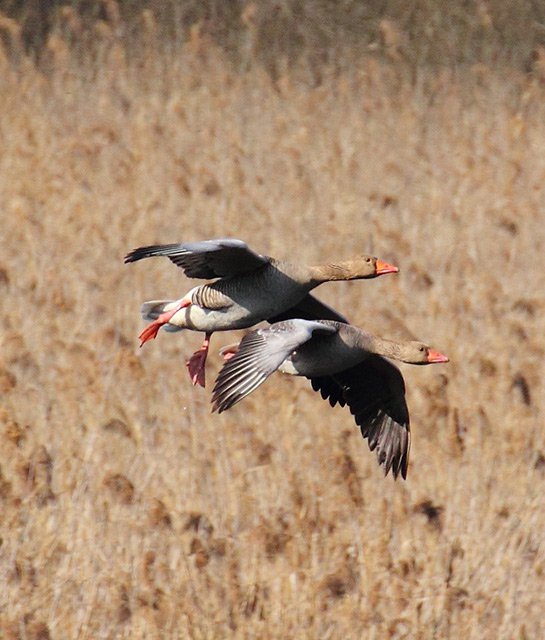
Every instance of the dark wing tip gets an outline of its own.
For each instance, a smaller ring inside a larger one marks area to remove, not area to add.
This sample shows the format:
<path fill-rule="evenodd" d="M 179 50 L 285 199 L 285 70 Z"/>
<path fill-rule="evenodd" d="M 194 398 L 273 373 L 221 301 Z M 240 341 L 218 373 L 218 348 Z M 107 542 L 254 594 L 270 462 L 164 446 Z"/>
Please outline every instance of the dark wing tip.
<path fill-rule="evenodd" d="M 136 249 L 125 255 L 124 260 L 125 264 L 134 262 L 142 258 L 138 257 L 139 249 Z"/>
<path fill-rule="evenodd" d="M 156 256 L 167 256 L 181 247 L 177 244 L 168 244 L 166 245 L 150 245 L 137 248 L 127 254 L 124 258 L 124 263 L 130 263 L 138 261 L 145 258 Z"/>
<path fill-rule="evenodd" d="M 355 415 L 356 422 L 360 427 L 363 439 L 367 439 L 370 451 L 376 451 L 378 465 L 383 467 L 385 477 L 391 472 L 395 480 L 400 474 L 404 480 L 407 476 L 410 442 L 410 429 L 409 422 L 389 415 L 392 407 L 386 406 L 384 411 L 374 412 L 367 413 L 365 409 Z"/>
<path fill-rule="evenodd" d="M 400 474 L 404 480 L 407 476 L 410 445 L 410 420 L 405 398 L 405 389 L 402 376 L 398 368 L 387 360 L 379 356 L 370 356 L 366 360 L 352 368 L 335 375 L 335 379 L 342 388 L 343 396 L 361 431 L 362 437 L 367 440 L 370 451 L 376 451 L 377 461 L 384 470 L 385 477 L 391 472 L 395 480 Z"/>

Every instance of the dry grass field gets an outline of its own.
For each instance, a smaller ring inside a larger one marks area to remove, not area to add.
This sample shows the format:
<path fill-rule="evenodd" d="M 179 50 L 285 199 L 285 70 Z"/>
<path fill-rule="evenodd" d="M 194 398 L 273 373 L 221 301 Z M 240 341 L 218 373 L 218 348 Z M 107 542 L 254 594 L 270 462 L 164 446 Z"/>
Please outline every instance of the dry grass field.
<path fill-rule="evenodd" d="M 82 61 L 59 34 L 51 34 L 39 67 L 22 54 L 13 62 L 18 25 L 3 17 L 0 26 L 12 44 L 0 56 L 0 506 L 0 639 L 131 638 L 454 638 L 541 638 L 545 611 L 545 446 L 543 360 L 545 353 L 545 87 L 538 76 L 484 65 L 424 70 L 415 78 L 390 62 L 370 58 L 323 73 L 320 83 L 309 83 L 288 69 L 273 78 L 257 63 L 237 70 L 199 30 L 168 56 L 155 47 L 150 15 L 140 55 L 132 58 L 107 23 L 96 24 L 99 42 L 92 60 Z M 346 410 L 329 408 L 304 381 L 276 376 L 229 413 L 210 414 L 210 388 L 221 361 L 216 351 L 241 334 L 214 334 L 206 390 L 191 387 L 183 361 L 203 339 L 195 333 L 166 334 L 138 349 L 141 301 L 178 295 L 195 285 L 164 259 L 124 266 L 123 255 L 138 245 L 237 236 L 262 253 L 313 263 L 368 251 L 398 265 L 402 273 L 372 281 L 323 285 L 316 295 L 346 313 L 351 321 L 389 338 L 416 336 L 450 356 L 451 363 L 424 368 L 404 366 L 414 442 L 407 482 L 385 478 Z"/>

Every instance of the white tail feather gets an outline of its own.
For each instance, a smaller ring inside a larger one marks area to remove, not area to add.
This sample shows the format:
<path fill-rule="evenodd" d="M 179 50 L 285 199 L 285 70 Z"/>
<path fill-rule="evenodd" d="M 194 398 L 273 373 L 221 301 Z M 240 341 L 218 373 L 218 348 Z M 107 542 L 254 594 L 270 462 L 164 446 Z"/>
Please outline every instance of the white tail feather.
<path fill-rule="evenodd" d="M 149 321 L 156 320 L 163 312 L 171 310 L 180 301 L 164 300 L 154 300 L 143 303 L 141 307 L 141 314 L 143 319 Z"/>

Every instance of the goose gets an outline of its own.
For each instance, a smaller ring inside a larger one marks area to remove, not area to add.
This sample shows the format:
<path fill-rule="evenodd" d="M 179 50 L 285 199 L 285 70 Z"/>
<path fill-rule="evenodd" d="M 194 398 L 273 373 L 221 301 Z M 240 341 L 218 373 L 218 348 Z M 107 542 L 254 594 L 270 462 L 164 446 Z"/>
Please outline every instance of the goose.
<path fill-rule="evenodd" d="M 223 354 L 226 360 L 217 378 L 212 395 L 212 410 L 220 413 L 230 408 L 254 391 L 277 369 L 287 374 L 309 377 L 313 389 L 333 406 L 348 406 L 371 450 L 376 450 L 379 465 L 384 465 L 385 476 L 391 470 L 395 479 L 400 474 L 406 480 L 410 442 L 410 425 L 402 374 L 389 358 L 412 364 L 448 363 L 448 357 L 422 343 L 415 341 L 396 342 L 374 336 L 352 325 L 327 320 L 311 321 L 303 319 L 292 319 L 273 324 L 269 327 L 252 331 L 244 337 L 236 349 L 229 347 Z"/>
<path fill-rule="evenodd" d="M 217 279 L 213 282 L 195 287 L 178 300 L 155 300 L 144 303 L 141 308 L 142 318 L 152 322 L 140 333 L 141 346 L 155 337 L 162 326 L 168 331 L 187 329 L 205 332 L 204 342 L 188 361 L 187 365 L 192 383 L 205 387 L 205 365 L 212 332 L 247 328 L 264 320 L 274 322 L 294 317 L 347 321 L 344 317 L 309 294 L 312 289 L 327 281 L 366 279 L 389 273 L 398 272 L 398 268 L 374 257 L 363 255 L 350 260 L 315 266 L 306 266 L 261 255 L 250 249 L 246 243 L 237 239 L 228 238 L 181 244 L 154 245 L 137 248 L 125 256 L 124 263 L 132 263 L 148 257 L 166 256 L 190 278 Z"/>

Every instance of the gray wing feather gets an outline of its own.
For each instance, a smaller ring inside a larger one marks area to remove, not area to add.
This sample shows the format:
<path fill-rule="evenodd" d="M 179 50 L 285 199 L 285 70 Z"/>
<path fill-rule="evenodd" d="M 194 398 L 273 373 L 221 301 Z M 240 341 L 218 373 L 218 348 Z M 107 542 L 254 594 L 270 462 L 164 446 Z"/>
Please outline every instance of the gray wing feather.
<path fill-rule="evenodd" d="M 314 332 L 325 333 L 334 333 L 338 330 L 336 326 L 315 321 L 308 321 L 300 319 L 296 319 L 277 323 L 268 328 L 250 332 L 242 340 L 236 354 L 225 363 L 219 374 L 214 387 L 212 397 L 213 411 L 221 412 L 228 409 L 248 395 L 263 383 L 284 361 L 288 356 L 302 344 L 310 340 Z"/>
<path fill-rule="evenodd" d="M 400 371 L 395 365 L 386 359 L 377 355 L 372 355 L 361 363 L 328 379 L 328 386 L 335 382 L 342 391 L 343 400 L 348 406 L 361 430 L 362 436 L 367 439 L 371 451 L 376 450 L 379 465 L 383 465 L 386 476 L 391 469 L 394 479 L 400 474 L 405 479 L 407 475 L 410 444 L 410 425 L 409 414 L 405 398 L 405 385 Z M 320 385 L 316 380 L 312 381 L 315 389 L 327 394 L 330 388 L 326 385 Z M 337 391 L 329 394 L 330 400 L 336 396 Z"/>
<path fill-rule="evenodd" d="M 212 279 L 233 276 L 253 271 L 270 263 L 269 258 L 252 251 L 242 240 L 226 238 L 191 243 L 179 244 L 153 245 L 137 248 L 125 256 L 124 263 L 135 262 L 144 258 L 159 256 L 166 256 L 177 266 L 183 269 L 186 276 L 194 278 Z"/>

